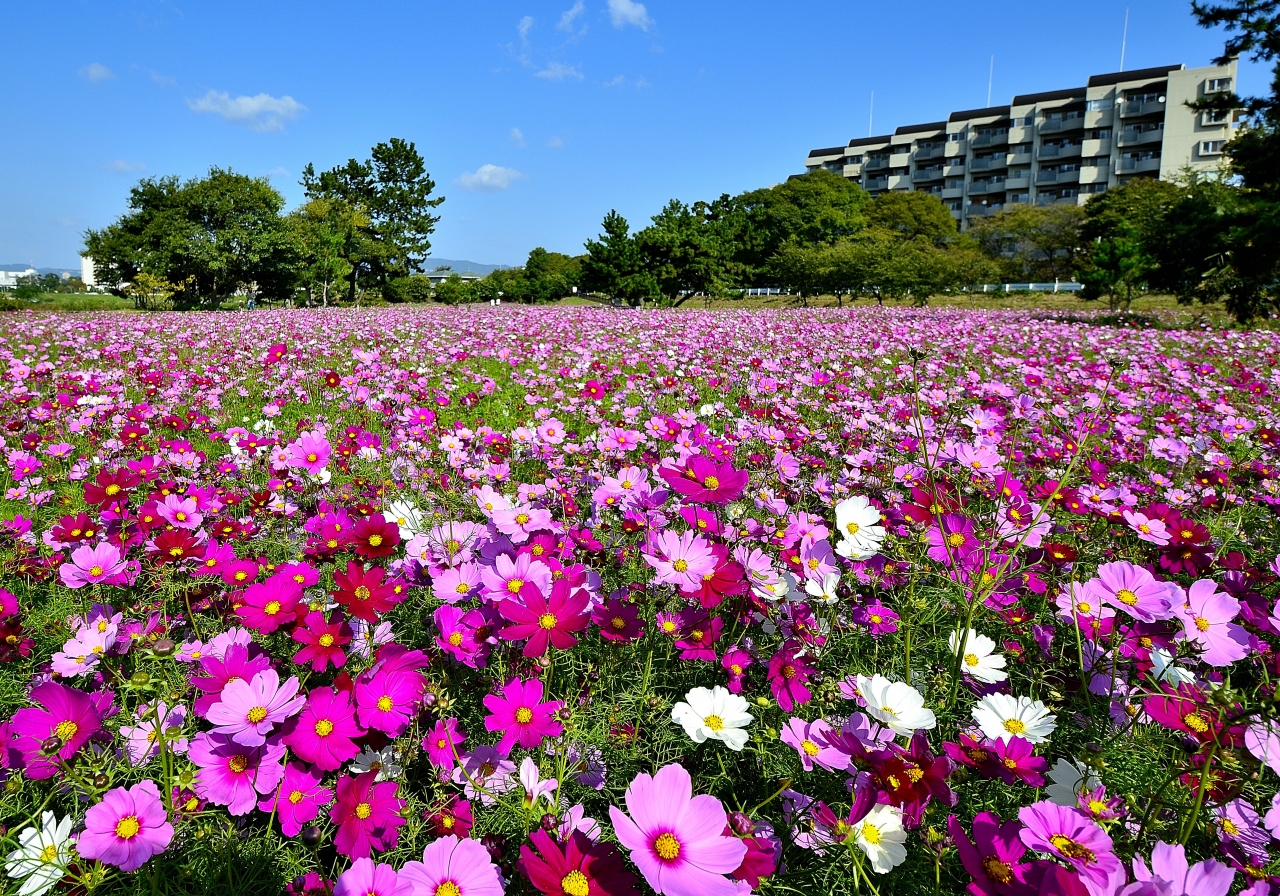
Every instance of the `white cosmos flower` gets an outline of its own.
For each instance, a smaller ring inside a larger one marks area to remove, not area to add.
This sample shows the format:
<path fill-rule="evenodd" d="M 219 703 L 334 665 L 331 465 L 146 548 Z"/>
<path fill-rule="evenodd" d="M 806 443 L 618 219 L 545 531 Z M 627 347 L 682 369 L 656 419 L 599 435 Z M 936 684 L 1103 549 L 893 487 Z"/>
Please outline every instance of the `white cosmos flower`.
<path fill-rule="evenodd" d="M 351 772 L 357 775 L 366 773 L 372 770 L 377 772 L 376 783 L 398 777 L 404 769 L 396 762 L 396 751 L 394 745 L 389 745 L 378 752 L 367 746 L 351 763 Z"/>
<path fill-rule="evenodd" d="M 1041 701 L 999 693 L 984 696 L 972 709 L 973 718 L 985 736 L 1007 742 L 1014 737 L 1019 737 L 1033 744 L 1045 743 L 1056 727 L 1055 717 Z"/>
<path fill-rule="evenodd" d="M 697 744 L 709 739 L 721 740 L 732 750 L 741 751 L 749 737 L 746 728 L 754 719 L 748 711 L 748 701 L 739 695 L 733 694 L 720 685 L 710 689 L 700 687 L 694 688 L 685 695 L 685 700 L 676 704 L 672 710 L 672 720 L 682 725 L 689 736 Z"/>
<path fill-rule="evenodd" d="M 806 580 L 805 591 L 819 602 L 828 604 L 833 603 L 837 600 L 837 588 L 841 577 L 839 573 L 826 573 L 820 583 L 811 579 Z"/>
<path fill-rule="evenodd" d="M 958 647 L 959 640 L 954 632 L 949 636 L 949 648 L 953 654 L 962 654 L 961 668 L 967 674 L 978 681 L 985 683 L 994 683 L 1006 680 L 1007 674 L 1004 670 L 1007 661 L 1003 656 L 994 652 L 996 646 L 994 641 L 972 629 L 968 629 L 963 650 Z"/>
<path fill-rule="evenodd" d="M 878 804 L 853 828 L 854 841 L 867 857 L 874 871 L 882 875 L 904 862 L 907 856 L 905 845 L 907 834 L 903 828 L 901 810 L 888 805 Z"/>
<path fill-rule="evenodd" d="M 18 835 L 19 847 L 7 856 L 5 864 L 6 873 L 12 879 L 25 879 L 16 892 L 17 896 L 39 896 L 49 891 L 65 876 L 67 866 L 75 857 L 69 840 L 73 819 L 69 815 L 59 823 L 52 811 L 44 811 L 40 827 L 31 826 L 25 829 Z"/>
<path fill-rule="evenodd" d="M 936 725 L 936 717 L 932 711 L 924 707 L 924 698 L 916 689 L 905 683 L 894 681 L 877 674 L 870 677 L 859 675 L 856 680 L 857 690 L 866 701 L 868 714 L 888 727 L 898 736 L 908 736 L 918 729 L 933 729 Z"/>
<path fill-rule="evenodd" d="M 1196 680 L 1195 674 L 1176 664 L 1172 655 L 1162 647 L 1151 650 L 1151 659 L 1153 666 L 1153 677 L 1158 681 L 1166 681 L 1176 687 L 1182 684 L 1193 684 Z"/>
<path fill-rule="evenodd" d="M 868 559 L 878 552 L 886 537 L 886 531 L 881 525 L 881 513 L 862 496 L 853 496 L 842 501 L 836 505 L 836 528 L 842 540 L 833 548 L 838 555 L 854 560 Z"/>
<path fill-rule="evenodd" d="M 424 530 L 423 520 L 421 511 L 411 502 L 403 498 L 388 505 L 384 516 L 397 524 L 402 540 L 408 541 Z"/>
<path fill-rule="evenodd" d="M 797 579 L 789 571 L 780 573 L 776 582 L 762 581 L 753 583 L 752 590 L 754 594 L 764 600 L 777 601 L 800 596 Z"/>
<path fill-rule="evenodd" d="M 1047 775 L 1051 782 L 1045 789 L 1046 795 L 1051 802 L 1063 806 L 1076 807 L 1078 793 L 1092 791 L 1103 784 L 1100 779 L 1091 769 L 1076 761 L 1059 758 Z"/>

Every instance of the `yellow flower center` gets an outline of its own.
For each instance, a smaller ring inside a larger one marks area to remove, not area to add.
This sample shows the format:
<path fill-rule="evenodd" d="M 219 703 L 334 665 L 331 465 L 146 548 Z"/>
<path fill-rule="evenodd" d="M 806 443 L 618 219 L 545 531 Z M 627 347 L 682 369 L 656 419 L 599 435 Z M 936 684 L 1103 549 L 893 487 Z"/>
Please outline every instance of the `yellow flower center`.
<path fill-rule="evenodd" d="M 516 578 L 508 581 L 507 586 L 507 590 L 511 593 L 518 593 L 524 584 L 524 580 Z"/>
<path fill-rule="evenodd" d="M 1234 837 L 1238 836 L 1240 832 L 1238 826 L 1228 818 L 1222 818 L 1220 821 L 1220 825 L 1223 831 L 1230 836 Z"/>
<path fill-rule="evenodd" d="M 255 706 L 249 710 L 246 717 L 249 722 L 256 724 L 264 720 L 268 716 L 268 711 L 265 707 L 259 706 Z"/>
<path fill-rule="evenodd" d="M 1095 859 L 1095 855 L 1090 849 L 1062 834 L 1057 834 L 1049 838 L 1050 843 L 1065 856 L 1072 859 L 1082 860 L 1086 863 L 1092 863 Z"/>
<path fill-rule="evenodd" d="M 981 864 L 987 876 L 997 883 L 1007 885 L 1013 881 L 1014 877 L 1011 867 L 996 856 L 987 856 L 982 859 Z"/>
<path fill-rule="evenodd" d="M 522 512 L 516 515 L 515 520 L 518 524 L 523 526 L 529 522 L 530 518 L 528 514 Z"/>
<path fill-rule="evenodd" d="M 1132 591 L 1128 589 L 1120 589 L 1117 593 L 1117 599 L 1119 600 L 1127 606 L 1134 606 L 1138 601 L 1136 594 Z"/>
<path fill-rule="evenodd" d="M 231 771 L 237 773 L 241 773 L 245 771 L 249 764 L 246 756 L 242 755 L 235 755 L 228 761 L 228 766 Z"/>
<path fill-rule="evenodd" d="M 129 840 L 138 835 L 141 829 L 139 819 L 133 815 L 128 815 L 119 819 L 115 827 L 115 832 L 118 837 L 125 840 Z"/>
<path fill-rule="evenodd" d="M 314 726 L 314 730 L 316 734 L 323 737 L 329 735 L 334 729 L 334 725 L 332 721 L 328 719 L 319 719 Z"/>
<path fill-rule="evenodd" d="M 804 753 L 810 757 L 818 755 L 820 751 L 819 746 L 813 741 L 805 738 L 801 743 L 801 747 Z"/>
<path fill-rule="evenodd" d="M 393 706 L 393 700 L 387 695 L 383 695 L 376 703 L 377 709 L 382 712 L 389 712 Z"/>
<path fill-rule="evenodd" d="M 58 723 L 53 732 L 66 743 L 76 736 L 78 729 L 78 724 L 69 720 Z"/>
<path fill-rule="evenodd" d="M 357 805 L 355 809 L 355 816 L 361 819 L 366 819 L 370 817 L 372 813 L 372 808 L 370 804 L 365 802 L 362 802 Z"/>
<path fill-rule="evenodd" d="M 40 861 L 43 863 L 51 863 L 57 858 L 58 852 L 58 846 L 51 844 L 44 847 L 40 854 Z"/>
<path fill-rule="evenodd" d="M 562 889 L 567 896 L 588 896 L 590 889 L 589 881 L 579 870 L 572 870 L 562 879 L 561 884 Z"/>
<path fill-rule="evenodd" d="M 281 602 L 273 600 L 268 603 L 264 608 L 264 613 L 270 616 L 273 616 L 279 613 L 281 609 Z"/>
<path fill-rule="evenodd" d="M 520 724 L 525 725 L 530 723 L 533 718 L 533 714 L 532 710 L 526 707 L 519 707 L 515 713 L 515 720 Z"/>
<path fill-rule="evenodd" d="M 1098 800 L 1090 800 L 1088 806 L 1091 813 L 1095 815 L 1099 815 L 1106 811 L 1108 807 L 1104 801 Z"/>
<path fill-rule="evenodd" d="M 554 629 L 557 623 L 557 619 L 555 615 L 546 612 L 539 617 L 539 625 L 542 629 L 547 630 Z"/>
<path fill-rule="evenodd" d="M 680 843 L 674 835 L 668 832 L 662 834 L 657 837 L 654 843 L 654 849 L 660 858 L 666 861 L 671 861 L 675 859 L 679 856 L 681 848 Z"/>
<path fill-rule="evenodd" d="M 1198 714 L 1194 712 L 1190 712 L 1183 717 L 1184 722 L 1188 728 L 1197 733 L 1203 733 L 1209 729 L 1207 722 Z"/>
<path fill-rule="evenodd" d="M 704 478 L 703 483 L 704 487 L 711 490 L 714 490 L 718 488 L 720 484 L 716 476 L 708 476 Z"/>
<path fill-rule="evenodd" d="M 369 546 L 374 547 L 380 546 L 383 540 L 381 535 L 376 533 L 369 536 L 368 541 Z"/>
<path fill-rule="evenodd" d="M 1020 735 L 1026 732 L 1026 725 L 1020 719 L 1012 718 L 1004 721 L 1003 726 L 1008 733 L 1016 735 Z"/>
<path fill-rule="evenodd" d="M 113 483 L 104 488 L 105 493 L 109 496 L 113 496 L 119 493 L 121 490 L 120 486 Z"/>
<path fill-rule="evenodd" d="M 878 827 L 868 822 L 863 824 L 860 831 L 861 837 L 865 842 L 871 845 L 877 845 L 881 840 L 881 833 Z"/>
<path fill-rule="evenodd" d="M 452 881 L 444 881 L 437 886 L 435 892 L 435 896 L 461 896 L 461 891 L 457 884 Z"/>
<path fill-rule="evenodd" d="M 714 732 L 720 731 L 725 727 L 722 718 L 717 715 L 713 714 L 705 717 L 704 722 L 705 727 Z"/>
<path fill-rule="evenodd" d="M 303 800 L 305 795 L 302 791 L 294 789 L 289 795 L 288 799 L 291 804 L 297 804 Z"/>
<path fill-rule="evenodd" d="M 318 643 L 323 647 L 329 647 L 333 645 L 335 640 L 333 634 L 325 633 L 318 638 Z"/>
<path fill-rule="evenodd" d="M 1198 631 L 1204 632 L 1209 630 L 1210 626 L 1210 621 L 1203 617 L 1197 617 L 1193 620 Z"/>
<path fill-rule="evenodd" d="M 361 585 L 356 588 L 354 593 L 356 598 L 363 601 L 369 599 L 371 595 L 369 588 L 363 585 Z"/>
<path fill-rule="evenodd" d="M 95 565 L 90 568 L 89 573 L 91 577 L 98 577 L 103 575 L 104 571 L 103 567 L 99 565 Z"/>
<path fill-rule="evenodd" d="M 963 659 L 966 666 L 975 667 L 979 665 L 979 659 L 975 654 L 967 653 Z"/>
<path fill-rule="evenodd" d="M 675 570 L 682 573 L 687 571 L 689 564 L 685 559 L 681 558 L 675 561 L 672 565 Z"/>

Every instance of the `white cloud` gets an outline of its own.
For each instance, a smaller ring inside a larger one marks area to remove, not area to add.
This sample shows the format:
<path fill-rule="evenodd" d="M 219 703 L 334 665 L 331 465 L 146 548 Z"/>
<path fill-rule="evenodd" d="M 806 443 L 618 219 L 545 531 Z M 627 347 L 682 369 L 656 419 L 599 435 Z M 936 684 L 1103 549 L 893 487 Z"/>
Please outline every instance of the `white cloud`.
<path fill-rule="evenodd" d="M 116 159 L 108 162 L 103 166 L 106 170 L 115 173 L 125 174 L 144 171 L 146 167 L 145 163 L 137 162 L 133 162 L 121 159 Z"/>
<path fill-rule="evenodd" d="M 509 141 L 517 145 L 522 147 L 526 145 L 524 136 L 521 130 L 517 127 L 513 127 L 510 132 Z"/>
<path fill-rule="evenodd" d="M 290 177 L 290 171 L 282 166 L 277 166 L 265 172 L 265 176 L 270 179 L 273 178 Z"/>
<path fill-rule="evenodd" d="M 187 99 L 187 104 L 195 112 L 217 114 L 229 122 L 245 124 L 254 130 L 270 132 L 283 130 L 285 121 L 295 119 L 306 107 L 289 96 L 273 97 L 264 93 L 253 96 L 246 95 L 231 97 L 227 92 L 210 90 L 204 97 L 196 100 Z"/>
<path fill-rule="evenodd" d="M 535 21 L 533 17 L 526 15 L 520 21 L 517 26 L 519 35 L 522 42 L 527 42 L 528 36 L 534 25 Z"/>
<path fill-rule="evenodd" d="M 559 136 L 552 136 L 547 143 L 547 147 L 551 149 L 556 149 L 564 147 L 564 142 Z"/>
<path fill-rule="evenodd" d="M 585 10 L 585 4 L 584 0 L 577 0 L 573 7 L 563 13 L 557 26 L 557 29 L 565 32 L 572 33 L 575 31 L 575 21 L 581 17 Z"/>
<path fill-rule="evenodd" d="M 78 71 L 80 75 L 95 84 L 115 77 L 114 73 L 106 66 L 100 63 L 94 62 Z"/>
<path fill-rule="evenodd" d="M 567 65 L 557 62 L 550 62 L 546 69 L 536 73 L 537 77 L 555 81 L 562 81 L 568 78 L 583 80 L 583 75 L 576 67 Z"/>
<path fill-rule="evenodd" d="M 607 88 L 611 88 L 625 85 L 626 79 L 624 76 L 619 74 L 610 80 L 603 83 L 603 86 Z"/>
<path fill-rule="evenodd" d="M 652 22 L 644 5 L 633 0 L 608 0 L 608 6 L 612 23 L 616 27 L 621 28 L 627 25 L 633 25 L 647 31 Z"/>
<path fill-rule="evenodd" d="M 167 76 L 150 69 L 149 74 L 150 79 L 156 84 L 163 87 L 170 87 L 178 85 L 176 79 L 170 76 Z"/>
<path fill-rule="evenodd" d="M 475 171 L 462 174 L 459 180 L 460 186 L 469 191 L 496 191 L 506 189 L 516 181 L 527 176 L 517 170 L 491 164 L 485 164 Z"/>

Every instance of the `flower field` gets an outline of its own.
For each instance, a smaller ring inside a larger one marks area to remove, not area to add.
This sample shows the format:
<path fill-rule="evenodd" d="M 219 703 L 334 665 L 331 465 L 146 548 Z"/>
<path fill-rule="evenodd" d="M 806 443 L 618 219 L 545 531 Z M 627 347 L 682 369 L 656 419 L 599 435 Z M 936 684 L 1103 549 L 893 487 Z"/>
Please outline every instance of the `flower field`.
<path fill-rule="evenodd" d="M 1279 607 L 1279 338 L 1272 332 L 1125 328 L 1011 312 L 917 311 L 689 312 L 420 307 L 198 315 L 12 315 L 1 336 L 0 439 L 0 817 L 5 893 L 271 894 L 361 896 L 891 894 L 1220 896 L 1280 892 L 1271 843 L 1280 833 Z"/>

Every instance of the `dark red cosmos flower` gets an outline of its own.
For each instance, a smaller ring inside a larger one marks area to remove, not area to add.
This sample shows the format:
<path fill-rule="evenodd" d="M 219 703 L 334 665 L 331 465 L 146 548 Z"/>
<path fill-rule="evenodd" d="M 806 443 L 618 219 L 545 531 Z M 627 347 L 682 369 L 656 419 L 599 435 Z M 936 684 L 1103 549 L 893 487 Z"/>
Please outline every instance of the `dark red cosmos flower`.
<path fill-rule="evenodd" d="M 345 542 L 353 546 L 356 553 L 361 557 L 376 558 L 389 556 L 401 541 L 398 526 L 388 522 L 381 513 L 374 513 L 358 521 L 345 537 Z"/>
<path fill-rule="evenodd" d="M 773 875 L 777 869 L 777 858 L 771 842 L 763 838 L 749 835 L 741 838 L 741 842 L 748 848 L 739 867 L 730 874 L 733 879 L 747 882 L 753 890 L 759 887 L 760 881 Z M 733 828 L 727 824 L 724 832 L 726 836 L 734 836 Z"/>
<path fill-rule="evenodd" d="M 366 570 L 362 564 L 354 560 L 348 562 L 346 573 L 335 571 L 334 578 L 337 589 L 333 594 L 334 599 L 348 608 L 350 614 L 367 622 L 374 622 L 380 614 L 387 612 L 403 598 L 390 583 L 384 583 L 385 569 L 375 566 Z"/>
<path fill-rule="evenodd" d="M 794 642 L 788 642 L 770 658 L 768 670 L 768 677 L 772 693 L 784 711 L 790 712 L 794 706 L 806 703 L 811 699 L 812 695 L 806 684 L 815 670 L 807 658 L 800 655 L 798 649 L 799 645 Z"/>
<path fill-rule="evenodd" d="M 170 530 L 162 533 L 156 537 L 153 543 L 156 550 L 155 559 L 158 564 L 174 563 L 203 556 L 204 546 L 193 537 L 191 533 L 183 530 Z"/>
<path fill-rule="evenodd" d="M 637 608 L 633 605 L 612 597 L 593 612 L 592 620 L 600 629 L 601 638 L 613 641 L 626 641 L 637 640 L 643 636 L 644 630 Z"/>
<path fill-rule="evenodd" d="M 959 735 L 959 742 L 944 742 L 943 747 L 946 754 L 954 761 L 973 769 L 986 778 L 1001 777 L 999 761 L 989 740 L 978 741 L 962 731 Z"/>
<path fill-rule="evenodd" d="M 510 641 L 528 639 L 522 654 L 529 658 L 544 656 L 551 645 L 563 651 L 577 643 L 577 639 L 571 632 L 583 631 L 590 621 L 588 592 L 583 589 L 572 589 L 566 577 L 553 582 L 549 599 L 532 582 L 526 582 L 521 586 L 518 596 L 501 601 L 497 607 L 503 617 L 512 623 L 497 633 L 501 639 Z"/>
<path fill-rule="evenodd" d="M 740 497 L 748 484 L 749 476 L 747 472 L 735 469 L 729 461 L 718 463 L 703 455 L 696 454 L 690 456 L 683 468 L 660 467 L 658 472 L 673 490 L 685 497 L 688 501 L 696 503 L 726 504 Z"/>
<path fill-rule="evenodd" d="M 906 748 L 891 742 L 887 749 L 871 753 L 871 765 L 890 804 L 902 808 L 905 825 L 910 828 L 918 826 L 928 803 L 933 799 L 946 806 L 955 805 L 956 798 L 946 781 L 952 769 L 951 761 L 944 756 L 935 756 L 931 751 L 924 733 L 917 731 Z"/>
<path fill-rule="evenodd" d="M 518 868 L 539 892 L 551 896 L 638 896 L 637 878 L 627 870 L 616 847 L 608 843 L 594 843 L 580 831 L 574 831 L 564 844 L 558 844 L 541 828 L 530 836 L 530 843 L 521 847 Z"/>
<path fill-rule="evenodd" d="M 423 817 L 432 827 L 437 837 L 453 835 L 463 839 L 467 836 L 473 825 L 473 818 L 470 803 L 458 795 L 454 795 L 445 805 L 433 811 L 424 812 Z"/>
<path fill-rule="evenodd" d="M 335 388 L 341 384 L 341 376 L 335 371 L 330 370 L 325 373 L 323 377 L 323 380 L 327 388 Z"/>
<path fill-rule="evenodd" d="M 73 544 L 95 540 L 100 528 L 83 512 L 74 516 L 63 516 L 52 530 L 52 537 L 55 541 L 66 544 Z"/>
<path fill-rule="evenodd" d="M 129 492 L 141 483 L 141 478 L 127 469 L 109 470 L 100 471 L 93 482 L 85 486 L 84 499 L 88 503 L 102 507 L 128 502 Z"/>

